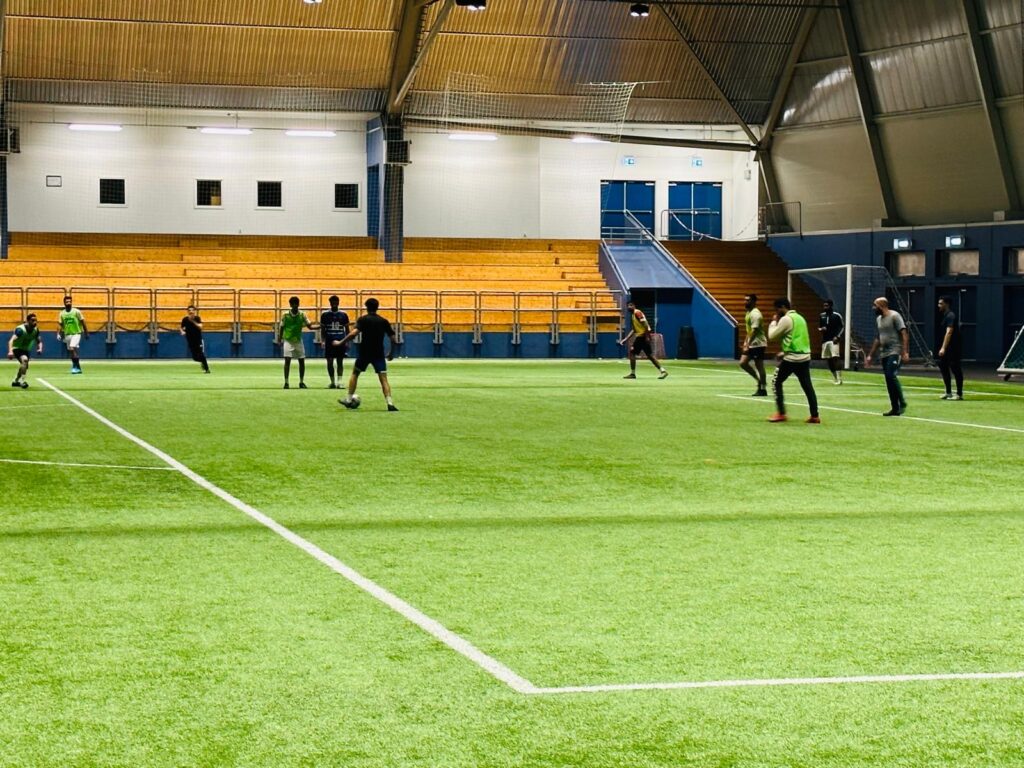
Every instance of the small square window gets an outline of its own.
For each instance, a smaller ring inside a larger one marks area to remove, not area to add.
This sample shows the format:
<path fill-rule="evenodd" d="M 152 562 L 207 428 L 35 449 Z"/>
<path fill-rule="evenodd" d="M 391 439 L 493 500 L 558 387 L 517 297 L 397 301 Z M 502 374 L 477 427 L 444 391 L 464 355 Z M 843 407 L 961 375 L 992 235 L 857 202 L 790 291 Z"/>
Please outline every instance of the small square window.
<path fill-rule="evenodd" d="M 257 181 L 257 208 L 282 208 L 282 183 L 278 181 Z"/>
<path fill-rule="evenodd" d="M 334 208 L 340 210 L 350 210 L 359 208 L 359 193 L 358 184 L 343 184 L 339 183 L 334 185 Z"/>
<path fill-rule="evenodd" d="M 886 259 L 888 271 L 895 277 L 922 277 L 926 275 L 926 254 L 922 251 L 900 251 L 898 252 L 889 252 Z"/>
<path fill-rule="evenodd" d="M 980 266 L 980 252 L 976 250 L 948 250 L 940 252 L 940 268 L 939 273 L 944 276 L 971 275 L 978 275 Z"/>
<path fill-rule="evenodd" d="M 1024 248 L 1010 248 L 1008 252 L 1007 265 L 1007 275 L 1016 276 L 1024 276 Z"/>
<path fill-rule="evenodd" d="M 125 206 L 125 180 L 113 178 L 101 178 L 99 181 L 99 205 Z"/>
<path fill-rule="evenodd" d="M 222 204 L 221 189 L 221 180 L 197 180 L 196 185 L 196 205 L 200 207 L 220 207 Z"/>

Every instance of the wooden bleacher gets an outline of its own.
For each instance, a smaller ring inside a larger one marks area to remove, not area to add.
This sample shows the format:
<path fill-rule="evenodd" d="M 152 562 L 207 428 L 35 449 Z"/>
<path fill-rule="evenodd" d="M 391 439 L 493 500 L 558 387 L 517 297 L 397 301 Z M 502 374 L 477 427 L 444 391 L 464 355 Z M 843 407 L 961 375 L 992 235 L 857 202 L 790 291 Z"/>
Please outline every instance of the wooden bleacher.
<path fill-rule="evenodd" d="M 752 293 L 758 295 L 758 305 L 768 322 L 773 315 L 773 299 L 786 296 L 788 268 L 784 261 L 764 243 L 757 241 L 707 241 L 670 241 L 663 243 L 677 260 L 716 298 L 738 323 L 741 343 L 745 311 L 744 296 Z M 812 354 L 816 357 L 821 349 L 817 321 L 823 301 L 800 279 L 794 283 L 793 307 L 807 319 L 812 341 Z M 777 351 L 777 345 L 771 344 L 769 349 Z"/>
<path fill-rule="evenodd" d="M 32 286 L 32 305 L 52 302 L 63 290 L 73 290 L 98 302 L 99 292 L 111 290 L 119 327 L 143 326 L 152 317 L 144 311 L 147 290 L 159 295 L 149 303 L 159 303 L 158 321 L 164 328 L 195 293 L 203 313 L 212 303 L 222 317 L 227 304 L 242 295 L 241 304 L 263 312 L 253 328 L 271 324 L 282 299 L 273 292 L 296 292 L 307 307 L 323 304 L 323 292 L 343 292 L 355 311 L 361 294 L 382 293 L 382 307 L 403 306 L 403 324 L 431 328 L 441 308 L 447 325 L 461 329 L 474 325 L 474 310 L 487 330 L 505 330 L 512 325 L 514 308 L 520 325 L 549 326 L 553 316 L 567 333 L 587 330 L 591 308 L 598 307 L 603 331 L 618 329 L 618 305 L 599 272 L 596 241 L 571 241 L 409 238 L 404 263 L 387 263 L 371 238 L 353 238 L 92 234 L 12 233 L 8 260 L 0 263 L 0 290 Z M 16 311 L 0 310 L 6 324 L 18 320 Z"/>

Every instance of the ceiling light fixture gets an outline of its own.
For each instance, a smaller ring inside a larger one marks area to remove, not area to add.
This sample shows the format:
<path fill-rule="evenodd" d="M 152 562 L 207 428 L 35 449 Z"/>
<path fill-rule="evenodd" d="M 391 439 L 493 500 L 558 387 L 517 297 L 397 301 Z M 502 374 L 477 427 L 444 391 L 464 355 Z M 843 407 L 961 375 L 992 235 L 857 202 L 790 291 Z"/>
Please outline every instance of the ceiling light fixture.
<path fill-rule="evenodd" d="M 221 127 L 202 127 L 199 132 L 206 134 L 229 135 L 249 135 L 252 133 L 251 129 L 243 128 Z"/>
<path fill-rule="evenodd" d="M 94 132 L 119 132 L 123 129 L 121 125 L 109 124 L 69 124 L 68 128 L 73 131 Z"/>
<path fill-rule="evenodd" d="M 312 5 L 313 4 L 318 4 L 322 3 L 322 0 L 303 0 L 304 3 Z"/>
<path fill-rule="evenodd" d="M 493 133 L 462 132 L 460 133 L 452 133 L 447 137 L 451 140 L 464 141 L 496 141 L 499 137 Z"/>
<path fill-rule="evenodd" d="M 600 144 L 609 143 L 605 140 L 589 135 L 577 135 L 572 137 L 571 142 L 579 144 Z"/>
<path fill-rule="evenodd" d="M 335 137 L 336 135 L 335 131 L 325 130 L 290 129 L 285 131 L 285 135 L 292 137 L 321 137 L 325 138 L 330 137 Z"/>
<path fill-rule="evenodd" d="M 633 3 L 630 8 L 630 16 L 637 18 L 645 18 L 649 16 L 650 12 L 650 8 L 648 4 L 644 3 Z"/>
<path fill-rule="evenodd" d="M 471 11 L 482 11 L 486 9 L 486 4 L 487 0 L 455 0 L 456 6 L 466 8 Z"/>

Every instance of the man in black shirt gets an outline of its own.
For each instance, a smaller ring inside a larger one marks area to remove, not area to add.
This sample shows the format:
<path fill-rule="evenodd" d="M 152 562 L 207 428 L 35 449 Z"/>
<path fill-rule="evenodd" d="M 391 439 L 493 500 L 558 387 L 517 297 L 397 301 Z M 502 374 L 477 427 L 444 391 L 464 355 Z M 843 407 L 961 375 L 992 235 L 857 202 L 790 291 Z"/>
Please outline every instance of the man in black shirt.
<path fill-rule="evenodd" d="M 339 297 L 333 294 L 329 299 L 331 309 L 322 313 L 320 321 L 325 357 L 330 381 L 329 388 L 339 388 L 338 382 L 342 377 L 343 363 L 348 347 L 347 343 L 342 343 L 349 331 L 349 318 L 346 312 L 339 310 Z M 337 361 L 337 380 L 335 376 L 335 361 Z"/>
<path fill-rule="evenodd" d="M 347 396 L 338 401 L 347 408 L 352 409 L 358 408 L 360 403 L 359 396 L 355 393 L 359 375 L 372 365 L 378 376 L 387 405 L 387 411 L 398 411 L 392 400 L 387 374 L 387 361 L 393 360 L 396 334 L 389 322 L 377 314 L 379 303 L 376 298 L 368 298 L 364 304 L 368 312 L 356 321 L 356 327 L 341 340 L 344 345 L 362 333 L 358 353 L 349 382 Z M 384 344 L 385 335 L 391 342 L 385 359 Z"/>
<path fill-rule="evenodd" d="M 821 357 L 827 361 L 835 385 L 842 385 L 842 370 L 840 354 L 840 348 L 844 327 L 842 316 L 833 309 L 833 300 L 824 300 L 823 311 L 819 316 L 819 328 L 822 340 Z"/>
<path fill-rule="evenodd" d="M 187 309 L 187 315 L 181 320 L 181 335 L 185 336 L 192 359 L 201 364 L 204 373 L 209 374 L 210 370 L 205 354 L 202 333 L 202 322 L 195 306 L 190 305 Z"/>
<path fill-rule="evenodd" d="M 943 334 L 939 350 L 939 366 L 945 386 L 945 393 L 940 399 L 947 400 L 963 400 L 963 372 L 961 363 L 962 349 L 960 325 L 956 313 L 951 310 L 952 302 L 951 297 L 944 295 L 938 299 L 938 310 L 942 314 L 941 329 Z M 951 381 L 951 375 L 956 378 L 956 394 L 952 394 Z"/>

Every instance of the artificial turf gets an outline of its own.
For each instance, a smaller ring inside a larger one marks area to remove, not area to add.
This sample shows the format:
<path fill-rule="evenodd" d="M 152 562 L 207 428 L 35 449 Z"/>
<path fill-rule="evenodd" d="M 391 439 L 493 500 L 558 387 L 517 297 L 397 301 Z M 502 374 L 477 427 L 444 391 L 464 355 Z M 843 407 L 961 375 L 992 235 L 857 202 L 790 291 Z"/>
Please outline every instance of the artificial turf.
<path fill-rule="evenodd" d="M 308 390 L 281 390 L 280 362 L 219 362 L 207 377 L 194 364 L 87 362 L 85 376 L 71 376 L 63 363 L 33 361 L 29 389 L 0 392 L 0 459 L 156 467 L 163 462 L 42 385 L 44 379 L 378 583 L 540 687 L 744 679 L 1024 671 L 1024 511 L 1019 478 L 1024 452 L 1024 387 L 969 380 L 964 402 L 943 402 L 936 379 L 905 377 L 910 408 L 904 418 L 882 419 L 887 402 L 880 375 L 850 373 L 843 388 L 816 374 L 824 424 L 809 425 L 796 381 L 787 383 L 792 421 L 768 425 L 771 403 L 748 398 L 753 382 L 732 364 L 670 363 L 667 381 L 642 362 L 636 381 L 623 381 L 624 364 L 614 361 L 397 361 L 391 375 L 399 413 L 387 413 L 371 373 L 361 380 L 362 408 L 349 412 L 339 406 L 318 360 L 309 362 Z M 175 471 L 0 463 L 4 507 L 0 526 L 0 766 L 1024 766 L 1024 680 L 974 680 L 535 695 L 517 693 L 312 558 Z"/>

